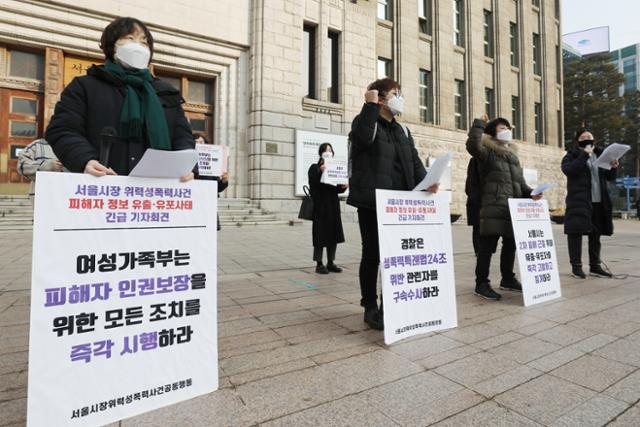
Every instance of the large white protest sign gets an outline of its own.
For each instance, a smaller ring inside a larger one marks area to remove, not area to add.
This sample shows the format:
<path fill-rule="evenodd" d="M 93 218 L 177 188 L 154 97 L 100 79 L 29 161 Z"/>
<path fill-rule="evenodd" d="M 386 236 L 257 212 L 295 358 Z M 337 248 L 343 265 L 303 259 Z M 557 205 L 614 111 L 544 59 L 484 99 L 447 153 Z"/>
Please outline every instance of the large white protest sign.
<path fill-rule="evenodd" d="M 342 160 L 338 160 L 334 158 L 324 159 L 325 169 L 321 177 L 321 182 L 326 184 L 335 186 L 340 185 L 347 185 L 349 177 L 348 176 L 348 166 L 346 161 Z"/>
<path fill-rule="evenodd" d="M 434 194 L 428 192 L 376 190 L 376 197 L 385 328 L 384 335 L 386 344 L 390 344 L 401 339 L 428 332 L 456 327 L 457 321 L 453 256 L 449 204 L 449 198 L 445 191 Z"/>
<path fill-rule="evenodd" d="M 228 146 L 205 144 L 196 144 L 196 149 L 198 152 L 198 173 L 203 176 L 221 177 L 227 170 Z"/>
<path fill-rule="evenodd" d="M 342 161 L 346 163 L 348 160 L 348 147 L 347 143 L 348 139 L 346 135 L 342 135 L 308 131 L 296 130 L 295 163 L 295 196 L 304 196 L 303 186 L 308 185 L 308 171 L 311 164 L 317 163 L 320 157 L 318 152 L 319 148 L 322 143 L 330 143 L 334 151 L 334 159 L 337 161 Z"/>
<path fill-rule="evenodd" d="M 90 426 L 102 425 L 216 390 L 218 386 L 216 298 L 216 231 L 217 185 L 212 181 L 192 181 L 182 184 L 176 179 L 153 179 L 39 172 L 37 176 L 34 227 L 28 391 L 28 426 Z"/>
<path fill-rule="evenodd" d="M 529 199 L 509 199 L 509 205 L 517 251 L 518 262 L 523 290 L 524 305 L 527 306 L 544 302 L 561 297 L 561 288 L 554 240 L 547 201 L 543 199 L 536 201 Z"/>

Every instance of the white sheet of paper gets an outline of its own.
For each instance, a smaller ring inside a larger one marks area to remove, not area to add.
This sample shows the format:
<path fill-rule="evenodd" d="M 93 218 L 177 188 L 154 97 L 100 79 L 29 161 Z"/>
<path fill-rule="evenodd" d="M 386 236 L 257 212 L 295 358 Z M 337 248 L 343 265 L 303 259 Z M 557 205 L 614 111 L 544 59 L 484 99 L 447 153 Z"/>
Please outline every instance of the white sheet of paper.
<path fill-rule="evenodd" d="M 614 143 L 605 148 L 605 149 L 595 162 L 595 165 L 599 167 L 608 170 L 612 169 L 610 163 L 611 161 L 620 159 L 631 147 L 627 145 L 616 143 Z"/>
<path fill-rule="evenodd" d="M 453 152 L 450 151 L 445 155 L 435 160 L 429 171 L 425 177 L 412 191 L 420 191 L 425 190 L 435 184 L 439 183 L 442 176 L 446 170 L 453 156 Z"/>
<path fill-rule="evenodd" d="M 195 149 L 191 149 L 176 151 L 156 150 L 151 148 L 146 150 L 142 158 L 130 173 L 129 176 L 137 177 L 158 178 L 179 178 L 191 172 L 198 161 L 198 154 Z"/>
<path fill-rule="evenodd" d="M 532 192 L 531 195 L 534 196 L 542 193 L 549 189 L 553 188 L 556 185 L 553 183 L 544 183 L 535 188 Z"/>

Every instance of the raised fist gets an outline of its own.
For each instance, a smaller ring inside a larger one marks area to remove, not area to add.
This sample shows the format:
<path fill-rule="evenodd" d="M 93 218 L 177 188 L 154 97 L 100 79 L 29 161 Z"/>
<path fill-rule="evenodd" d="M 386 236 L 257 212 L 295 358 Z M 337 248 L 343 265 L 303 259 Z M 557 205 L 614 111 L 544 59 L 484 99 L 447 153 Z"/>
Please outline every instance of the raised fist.
<path fill-rule="evenodd" d="M 365 93 L 365 101 L 368 103 L 375 103 L 377 104 L 379 100 L 378 93 L 379 95 L 379 90 L 373 89 L 375 90 L 370 90 Z"/>

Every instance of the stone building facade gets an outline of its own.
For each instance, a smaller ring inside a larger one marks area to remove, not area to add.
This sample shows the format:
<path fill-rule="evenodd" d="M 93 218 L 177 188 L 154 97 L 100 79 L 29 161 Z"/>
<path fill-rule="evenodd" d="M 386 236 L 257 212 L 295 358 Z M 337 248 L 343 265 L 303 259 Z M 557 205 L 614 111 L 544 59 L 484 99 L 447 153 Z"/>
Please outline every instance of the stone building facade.
<path fill-rule="evenodd" d="M 0 0 L 0 91 L 19 89 L 42 98 L 35 110 L 36 134 L 46 123 L 68 77 L 101 58 L 98 41 L 102 28 L 116 16 L 135 16 L 148 24 L 157 42 L 153 60 L 154 72 L 180 86 L 187 101 L 185 108 L 195 127 L 209 135 L 215 143 L 230 146 L 231 184 L 225 196 L 258 200 L 262 208 L 286 219 L 295 217 L 300 203 L 295 194 L 295 131 L 302 130 L 347 135 L 353 118 L 360 110 L 366 85 L 380 76 L 389 75 L 400 81 L 405 99 L 405 113 L 401 119 L 411 130 L 422 159 L 454 151 L 452 166 L 453 212 L 464 212 L 464 180 L 469 157 L 465 150 L 466 132 L 473 118 L 487 112 L 492 116 L 503 116 L 514 122 L 523 165 L 538 172 L 538 181 L 558 183 L 547 195 L 552 208 L 563 206 L 564 179 L 560 171 L 562 123 L 562 89 L 559 6 L 558 0 L 276 0 L 206 1 L 181 0 L 148 2 L 75 0 L 60 2 Z M 13 51 L 38 54 L 44 71 L 16 77 L 10 64 Z M 1 192 L 16 187 L 7 177 L 12 143 L 6 142 L 0 149 Z M 11 127 L 11 118 L 0 117 L 0 132 Z"/>

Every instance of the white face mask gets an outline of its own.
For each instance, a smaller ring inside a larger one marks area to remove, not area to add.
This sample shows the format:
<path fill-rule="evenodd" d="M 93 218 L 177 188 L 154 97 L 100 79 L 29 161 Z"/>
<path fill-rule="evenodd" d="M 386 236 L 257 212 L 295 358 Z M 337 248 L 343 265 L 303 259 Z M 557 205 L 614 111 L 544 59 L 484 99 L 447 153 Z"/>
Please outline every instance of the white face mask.
<path fill-rule="evenodd" d="M 496 139 L 503 142 L 508 142 L 512 140 L 512 132 L 509 128 L 505 130 L 501 131 L 496 134 Z"/>
<path fill-rule="evenodd" d="M 322 158 L 325 159 L 329 159 L 333 157 L 333 154 L 330 152 L 325 152 L 322 154 Z"/>
<path fill-rule="evenodd" d="M 135 69 L 144 69 L 148 67 L 150 56 L 150 52 L 149 48 L 137 42 L 130 42 L 123 45 L 116 47 L 114 57 L 116 61 L 125 67 Z"/>
<path fill-rule="evenodd" d="M 397 96 L 397 95 L 390 99 L 389 98 L 387 105 L 389 109 L 394 116 L 396 116 L 403 113 L 404 107 L 404 98 L 401 96 Z"/>

